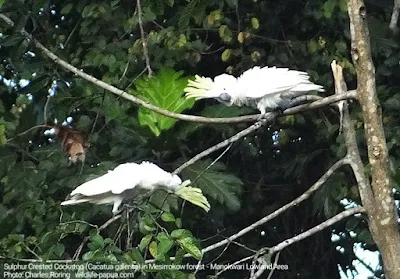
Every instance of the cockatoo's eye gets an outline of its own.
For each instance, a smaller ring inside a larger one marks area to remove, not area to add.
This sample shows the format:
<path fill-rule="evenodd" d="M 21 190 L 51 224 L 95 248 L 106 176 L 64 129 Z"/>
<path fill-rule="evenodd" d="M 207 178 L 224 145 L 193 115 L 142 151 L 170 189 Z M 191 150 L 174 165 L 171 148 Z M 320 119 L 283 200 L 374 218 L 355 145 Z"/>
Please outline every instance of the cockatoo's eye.
<path fill-rule="evenodd" d="M 221 93 L 223 94 L 220 94 L 218 98 L 222 100 L 223 101 L 227 101 L 228 103 L 231 99 L 231 96 L 230 95 L 226 93 Z"/>

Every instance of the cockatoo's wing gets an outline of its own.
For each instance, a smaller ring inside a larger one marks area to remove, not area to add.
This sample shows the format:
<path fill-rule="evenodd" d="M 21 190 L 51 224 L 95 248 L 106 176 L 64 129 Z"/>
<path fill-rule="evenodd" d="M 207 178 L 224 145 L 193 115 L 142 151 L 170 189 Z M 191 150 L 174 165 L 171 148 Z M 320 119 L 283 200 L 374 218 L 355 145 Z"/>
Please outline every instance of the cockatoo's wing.
<path fill-rule="evenodd" d="M 141 182 L 144 175 L 140 169 L 140 165 L 133 163 L 126 163 L 120 165 L 113 170 L 111 179 L 113 180 L 111 183 L 111 192 L 114 194 L 120 194 L 125 191 L 134 189 L 136 187 L 140 187 Z"/>
<path fill-rule="evenodd" d="M 165 185 L 165 182 L 170 181 L 172 178 L 172 174 L 164 170 L 158 166 L 153 163 L 145 161 L 139 165 L 142 176 L 141 183 L 142 187 L 148 187 L 149 185 L 153 185 L 154 187 L 163 186 Z"/>
<path fill-rule="evenodd" d="M 258 99 L 266 97 L 269 95 L 281 94 L 283 96 L 281 97 L 292 98 L 311 91 L 324 91 L 322 86 L 312 83 L 309 79 L 309 75 L 305 72 L 290 70 L 287 68 L 265 67 L 262 68 L 258 67 L 253 67 L 242 74 L 238 79 L 238 85 L 240 88 L 241 98 L 247 98 Z"/>
<path fill-rule="evenodd" d="M 130 189 L 136 186 L 140 181 L 140 177 L 136 176 L 141 173 L 138 170 L 138 164 L 132 163 L 127 163 L 118 166 L 113 170 L 104 175 L 91 180 L 79 186 L 71 192 L 71 196 L 78 195 L 78 194 L 89 197 L 103 194 L 108 192 L 117 194 L 121 193 L 126 190 Z"/>

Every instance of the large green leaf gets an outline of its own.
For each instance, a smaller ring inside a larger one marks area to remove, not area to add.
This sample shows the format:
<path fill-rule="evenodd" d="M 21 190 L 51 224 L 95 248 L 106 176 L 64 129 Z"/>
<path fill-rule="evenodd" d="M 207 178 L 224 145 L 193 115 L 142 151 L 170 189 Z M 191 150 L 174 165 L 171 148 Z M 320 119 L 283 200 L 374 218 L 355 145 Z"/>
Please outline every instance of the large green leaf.
<path fill-rule="evenodd" d="M 242 189 L 243 182 L 238 178 L 232 174 L 228 173 L 224 164 L 220 162 L 217 162 L 206 170 L 206 169 L 210 164 L 212 160 L 201 160 L 190 166 L 182 171 L 183 176 L 188 178 L 192 181 L 192 185 L 202 189 L 205 195 L 209 195 L 210 196 L 219 202 L 226 205 L 230 210 L 238 210 L 240 207 L 240 199 L 239 199 Z"/>
<path fill-rule="evenodd" d="M 144 78 L 136 82 L 136 90 L 135 94 L 147 100 L 152 104 L 172 112 L 180 113 L 184 110 L 192 107 L 194 103 L 194 99 L 186 99 L 183 95 L 183 89 L 187 86 L 188 79 L 181 77 L 182 72 L 176 72 L 172 69 L 164 68 L 156 76 L 149 78 Z M 140 107 L 138 116 L 140 124 L 148 126 L 155 135 L 159 136 L 162 131 L 170 129 L 178 120 L 167 117 Z"/>

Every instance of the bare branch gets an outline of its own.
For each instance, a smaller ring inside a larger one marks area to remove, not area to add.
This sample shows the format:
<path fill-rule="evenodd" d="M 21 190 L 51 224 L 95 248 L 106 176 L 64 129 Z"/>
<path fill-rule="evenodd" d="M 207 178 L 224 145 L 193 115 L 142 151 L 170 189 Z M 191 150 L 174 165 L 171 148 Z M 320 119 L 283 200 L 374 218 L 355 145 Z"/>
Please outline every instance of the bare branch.
<path fill-rule="evenodd" d="M 141 106 L 145 108 L 165 116 L 186 121 L 202 123 L 229 123 L 252 122 L 258 121 L 260 118 L 260 114 L 225 118 L 212 118 L 174 113 L 151 104 L 128 93 L 111 85 L 99 80 L 94 77 L 75 67 L 60 58 L 35 39 L 29 33 L 24 30 L 20 30 L 21 34 L 34 43 L 35 46 L 43 52 L 43 54 L 65 69 L 98 86 L 137 105 Z M 283 113 L 283 115 L 291 115 L 303 111 L 322 107 L 339 101 L 343 99 L 356 98 L 355 92 L 350 91 L 345 94 L 338 96 L 333 95 L 311 103 L 302 105 L 287 109 Z M 14 22 L 3 14 L 0 14 L 0 18 L 10 26 L 14 26 Z"/>
<path fill-rule="evenodd" d="M 22 132 L 7 140 L 7 142 L 9 142 L 16 138 L 17 137 L 24 135 L 29 132 L 38 128 L 49 128 L 49 129 L 53 127 L 49 125 L 37 125 L 35 126 L 34 126 L 28 129 L 23 132 Z"/>
<path fill-rule="evenodd" d="M 358 186 L 362 203 L 367 212 L 373 212 L 375 207 L 374 204 L 373 195 L 368 178 L 365 175 L 363 162 L 362 162 L 357 143 L 355 130 L 353 125 L 349 114 L 348 105 L 346 101 L 342 101 L 343 103 L 342 111 L 343 115 L 343 127 L 345 142 L 347 149 L 347 155 L 349 159 L 349 163 L 352 169 L 356 179 Z M 342 68 L 340 65 L 337 65 L 335 59 L 331 64 L 332 71 L 334 76 L 335 87 L 335 91 L 337 95 L 341 94 L 347 91 L 347 86 L 344 80 Z"/>
<path fill-rule="evenodd" d="M 394 5 L 392 14 L 390 22 L 389 27 L 394 33 L 397 33 L 398 29 L 397 25 L 400 11 L 400 0 L 394 0 Z"/>
<path fill-rule="evenodd" d="M 242 263 L 252 259 L 254 258 L 254 255 L 252 255 L 247 257 L 246 257 L 235 262 L 226 266 L 226 267 L 215 274 L 215 277 L 217 277 L 224 272 L 230 269 L 232 268 L 230 267 L 236 266 Z"/>
<path fill-rule="evenodd" d="M 358 213 L 364 213 L 365 209 L 362 207 L 358 207 L 356 208 L 352 208 L 344 211 L 336 215 L 316 226 L 298 235 L 281 242 L 273 247 L 269 248 L 269 253 L 273 254 L 274 253 L 280 251 L 289 246 L 314 234 L 325 229 L 342 220 L 350 216 L 354 215 Z"/>
<path fill-rule="evenodd" d="M 261 121 L 257 122 L 249 127 L 241 131 L 235 135 L 209 148 L 203 151 L 192 158 L 183 164 L 173 172 L 173 174 L 177 174 L 187 167 L 193 164 L 197 161 L 220 149 L 225 147 L 234 142 L 260 128 L 265 125 L 271 121 L 276 117 L 277 113 L 271 113 L 266 116 L 266 118 Z"/>
<path fill-rule="evenodd" d="M 278 216 L 287 210 L 297 205 L 301 202 L 309 198 L 311 194 L 318 190 L 335 171 L 342 166 L 348 162 L 347 156 L 337 162 L 329 168 L 325 174 L 321 176 L 319 180 L 315 183 L 305 192 L 300 196 L 294 200 L 256 222 L 245 228 L 233 235 L 226 239 L 211 245 L 207 247 L 202 250 L 203 254 L 227 244 L 231 241 L 236 239 L 244 235 L 253 230 L 257 227 L 269 221 Z"/>
<path fill-rule="evenodd" d="M 274 272 L 278 263 L 280 254 L 280 252 L 279 250 L 275 257 L 274 263 L 272 269 L 269 274 L 267 278 L 267 279 L 271 279 Z"/>
<path fill-rule="evenodd" d="M 145 58 L 146 67 L 148 72 L 148 76 L 151 77 L 153 72 L 150 65 L 150 61 L 148 52 L 147 43 L 147 39 L 146 39 L 143 26 L 142 15 L 141 3 L 140 0 L 137 0 L 137 6 L 138 18 L 141 36 L 142 43 L 143 49 L 143 54 Z"/>

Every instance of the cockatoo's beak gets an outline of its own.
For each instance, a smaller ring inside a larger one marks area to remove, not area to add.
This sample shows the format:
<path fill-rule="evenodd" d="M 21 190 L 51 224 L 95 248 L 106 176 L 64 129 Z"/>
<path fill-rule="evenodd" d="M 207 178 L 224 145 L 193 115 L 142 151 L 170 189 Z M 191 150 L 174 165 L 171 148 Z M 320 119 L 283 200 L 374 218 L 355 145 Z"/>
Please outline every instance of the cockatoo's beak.
<path fill-rule="evenodd" d="M 186 98 L 194 98 L 197 100 L 205 98 L 212 98 L 216 96 L 209 96 L 208 92 L 209 93 L 213 86 L 213 81 L 211 78 L 207 78 L 196 75 L 194 80 L 195 81 L 191 80 L 188 81 L 188 85 L 184 90 Z"/>

